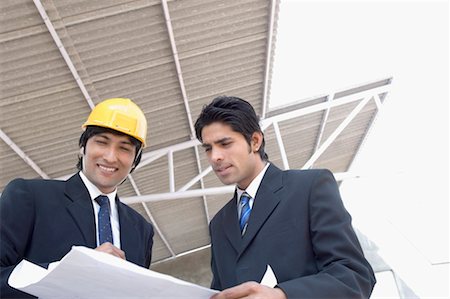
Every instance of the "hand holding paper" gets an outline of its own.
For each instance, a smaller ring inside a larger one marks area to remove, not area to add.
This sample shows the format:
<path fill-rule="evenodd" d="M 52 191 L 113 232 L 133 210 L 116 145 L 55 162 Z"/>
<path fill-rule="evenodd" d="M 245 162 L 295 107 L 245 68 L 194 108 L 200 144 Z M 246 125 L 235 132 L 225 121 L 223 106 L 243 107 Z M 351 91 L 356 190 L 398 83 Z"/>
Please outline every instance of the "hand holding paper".
<path fill-rule="evenodd" d="M 17 266 L 7 282 L 13 287 L 41 298 L 152 298 L 208 298 L 217 292 L 170 276 L 155 272 L 110 255 L 80 246 L 72 249 L 53 270 L 47 270 L 24 260 Z"/>
<path fill-rule="evenodd" d="M 213 299 L 234 299 L 252 297 L 272 299 L 286 299 L 286 296 L 282 290 L 278 288 L 274 288 L 278 283 L 273 271 L 269 264 L 267 266 L 266 271 L 260 283 L 252 282 L 246 282 L 234 287 L 225 290 L 211 297 Z"/>

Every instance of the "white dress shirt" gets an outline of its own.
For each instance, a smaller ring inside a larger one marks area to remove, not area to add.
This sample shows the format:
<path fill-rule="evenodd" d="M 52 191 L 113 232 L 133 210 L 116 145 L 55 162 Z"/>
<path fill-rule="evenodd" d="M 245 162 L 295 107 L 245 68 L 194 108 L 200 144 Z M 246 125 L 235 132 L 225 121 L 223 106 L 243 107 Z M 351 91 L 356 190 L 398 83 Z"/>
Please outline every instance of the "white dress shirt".
<path fill-rule="evenodd" d="M 110 214 L 112 231 L 113 239 L 113 245 L 120 248 L 120 231 L 119 218 L 118 211 L 115 199 L 117 193 L 117 189 L 110 193 L 106 194 L 102 193 L 94 184 L 93 185 L 81 170 L 79 173 L 82 180 L 89 192 L 95 213 L 96 233 L 97 246 L 99 246 L 98 221 L 98 213 L 100 209 L 100 205 L 94 200 L 100 195 L 104 195 L 108 197 L 110 204 L 110 209 L 111 213 Z"/>
<path fill-rule="evenodd" d="M 254 200 L 255 198 L 261 182 L 270 164 L 268 161 L 265 166 L 261 171 L 253 180 L 245 190 L 239 189 L 236 185 L 237 199 L 238 219 L 240 219 L 241 212 L 242 208 L 240 204 L 240 199 L 241 195 L 245 192 L 250 196 L 250 198 L 249 202 L 250 208 L 253 208 Z"/>

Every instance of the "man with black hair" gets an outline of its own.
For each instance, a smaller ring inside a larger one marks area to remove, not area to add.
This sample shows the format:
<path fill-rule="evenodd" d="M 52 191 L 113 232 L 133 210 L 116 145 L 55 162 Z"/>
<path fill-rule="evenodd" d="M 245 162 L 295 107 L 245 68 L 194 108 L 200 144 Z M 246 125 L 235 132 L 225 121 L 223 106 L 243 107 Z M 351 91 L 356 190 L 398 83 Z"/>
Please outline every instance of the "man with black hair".
<path fill-rule="evenodd" d="M 236 97 L 221 96 L 216 98 L 202 110 L 195 124 L 196 137 L 201 141 L 209 162 L 218 178 L 225 184 L 236 184 L 235 196 L 215 215 L 210 224 L 213 281 L 210 288 L 223 291 L 215 295 L 214 299 L 227 298 L 369 298 L 375 283 L 373 270 L 365 258 L 351 224 L 351 219 L 342 202 L 336 182 L 331 172 L 323 169 L 282 171 L 268 161 L 268 157 L 264 150 L 265 142 L 258 118 L 252 106 L 246 101 Z M 269 265 L 278 281 L 275 288 L 259 285 Z"/>
<path fill-rule="evenodd" d="M 7 281 L 15 266 L 23 259 L 48 267 L 52 267 L 75 246 L 86 246 L 118 257 L 148 268 L 150 264 L 154 233 L 152 225 L 134 210 L 119 201 L 116 189 L 139 163 L 147 134 L 147 124 L 145 116 L 139 107 L 129 99 L 115 98 L 103 101 L 93 109 L 83 127 L 84 131 L 79 140 L 80 154 L 77 166 L 80 171 L 66 181 L 36 179 L 32 180 L 16 179 L 10 182 L 3 191 L 0 201 L 0 234 L 1 298 L 27 298 L 34 297 L 9 286 Z"/>

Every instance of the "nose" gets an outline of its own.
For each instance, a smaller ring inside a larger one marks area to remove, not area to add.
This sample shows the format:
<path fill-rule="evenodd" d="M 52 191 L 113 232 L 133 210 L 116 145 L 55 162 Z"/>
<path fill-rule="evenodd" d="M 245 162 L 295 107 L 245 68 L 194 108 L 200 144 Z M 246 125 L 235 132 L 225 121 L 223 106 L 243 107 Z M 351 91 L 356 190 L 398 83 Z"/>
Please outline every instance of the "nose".
<path fill-rule="evenodd" d="M 209 157 L 211 162 L 214 163 L 219 162 L 223 160 L 223 155 L 221 150 L 216 148 L 211 148 Z"/>
<path fill-rule="evenodd" d="M 105 160 L 106 161 L 112 163 L 110 162 L 115 162 L 117 159 L 117 151 L 114 147 L 110 146 L 104 152 L 103 157 Z"/>

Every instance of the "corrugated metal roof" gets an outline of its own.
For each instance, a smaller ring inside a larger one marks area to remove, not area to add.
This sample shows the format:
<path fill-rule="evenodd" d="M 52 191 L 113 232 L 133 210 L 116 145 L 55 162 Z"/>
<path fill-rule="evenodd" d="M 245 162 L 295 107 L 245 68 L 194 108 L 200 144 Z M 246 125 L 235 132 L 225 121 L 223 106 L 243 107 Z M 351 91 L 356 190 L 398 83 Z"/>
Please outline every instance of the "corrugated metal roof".
<path fill-rule="evenodd" d="M 38 10 L 39 0 L 13 0 L 1 1 L 0 52 L 1 75 L 0 126 L 3 140 L 0 144 L 0 191 L 15 177 L 32 178 L 46 176 L 53 178 L 66 177 L 75 172 L 81 126 L 91 109 L 86 94 L 95 103 L 110 97 L 131 97 L 144 111 L 149 123 L 148 144 L 143 156 L 154 161 L 138 169 L 119 188 L 120 197 L 127 198 L 138 195 L 164 194 L 170 191 L 170 157 L 173 157 L 173 190 L 179 190 L 208 167 L 204 154 L 191 146 L 170 153 L 172 147 L 193 141 L 191 128 L 202 107 L 218 95 L 236 95 L 251 102 L 259 114 L 263 113 L 265 90 L 270 90 L 270 79 L 279 1 L 249 0 L 189 0 L 167 1 L 167 20 L 161 1 L 134 1 L 42 0 L 42 5 L 64 49 L 59 48 Z M 130 204 L 154 224 L 158 231 L 154 236 L 153 263 L 209 244 L 208 222 L 230 197 L 229 193 L 190 198 L 166 200 Z M 324 109 L 278 122 L 290 168 L 301 168 L 357 105 L 359 100 L 346 104 Z M 355 118 L 314 163 L 314 167 L 326 167 L 335 172 L 344 172 L 348 169 L 377 112 L 376 102 L 371 100 Z M 271 111 L 262 118 L 269 119 L 297 109 L 303 109 L 328 102 L 325 95 Z M 283 168 L 282 157 L 273 126 L 269 126 L 265 132 L 268 153 L 272 162 Z M 390 78 L 338 92 L 330 102 L 389 85 Z M 195 181 L 189 190 L 222 186 L 212 172 L 203 177 L 203 182 Z M 157 152 L 169 150 L 157 159 Z M 64 50 L 68 53 L 69 63 L 63 55 Z M 33 162 L 40 170 L 32 169 Z M 381 102 L 386 93 L 381 93 Z M 170 37 L 173 33 L 173 45 Z"/>

